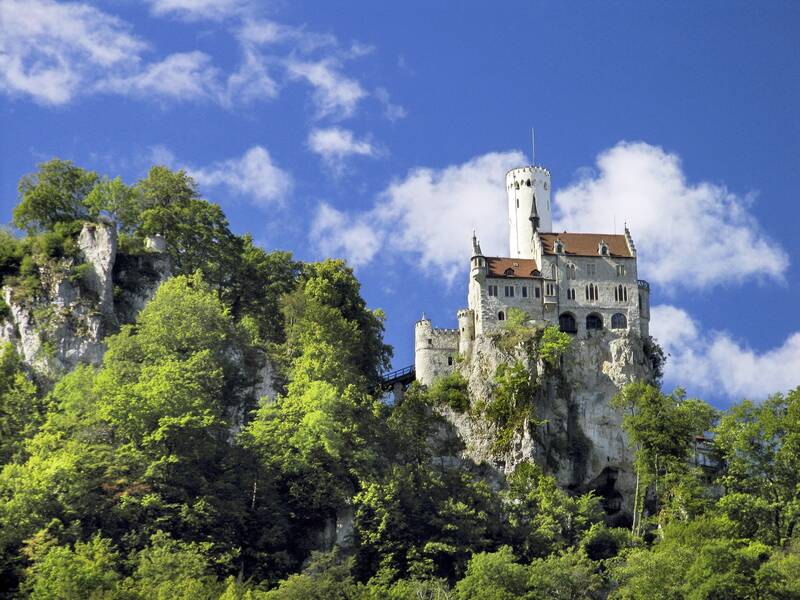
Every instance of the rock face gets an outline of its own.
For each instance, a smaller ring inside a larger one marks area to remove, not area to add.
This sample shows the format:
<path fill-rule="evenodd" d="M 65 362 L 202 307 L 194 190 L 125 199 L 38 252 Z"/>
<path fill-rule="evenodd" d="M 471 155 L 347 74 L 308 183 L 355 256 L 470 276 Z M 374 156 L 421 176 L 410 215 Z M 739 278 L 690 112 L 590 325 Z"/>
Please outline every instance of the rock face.
<path fill-rule="evenodd" d="M 595 490 L 603 499 L 604 506 L 609 516 L 622 518 L 632 504 L 635 482 L 632 451 L 621 428 L 622 414 L 610 407 L 609 400 L 628 382 L 653 379 L 651 362 L 646 357 L 642 338 L 635 332 L 618 333 L 599 331 L 586 338 L 575 338 L 556 373 L 546 373 L 541 362 L 520 352 L 509 354 L 500 350 L 489 335 L 477 335 L 471 355 L 458 369 L 466 377 L 471 404 L 488 399 L 492 393 L 492 380 L 498 365 L 520 360 L 529 368 L 532 380 L 539 380 L 539 389 L 533 401 L 537 418 L 546 421 L 542 426 L 530 427 L 528 422 L 516 436 L 509 451 L 500 457 L 491 450 L 496 435 L 490 425 L 473 416 L 443 409 L 444 415 L 458 431 L 465 444 L 465 455 L 476 463 L 492 465 L 498 477 L 509 474 L 521 462 L 534 461 L 555 477 L 562 487 L 580 492 Z"/>
<path fill-rule="evenodd" d="M 104 337 L 117 331 L 120 324 L 133 322 L 137 313 L 151 297 L 161 282 L 169 276 L 169 261 L 165 254 L 150 254 L 139 256 L 122 256 L 117 254 L 117 236 L 114 224 L 98 223 L 85 223 L 77 239 L 79 253 L 77 258 L 50 259 L 38 267 L 41 291 L 35 298 L 19 298 L 12 287 L 5 286 L 2 292 L 10 314 L 0 325 L 0 341 L 12 343 L 26 364 L 40 377 L 52 379 L 82 363 L 99 365 L 105 351 Z M 120 264 L 138 267 L 120 270 Z M 120 298 L 115 298 L 115 290 L 119 292 Z"/>

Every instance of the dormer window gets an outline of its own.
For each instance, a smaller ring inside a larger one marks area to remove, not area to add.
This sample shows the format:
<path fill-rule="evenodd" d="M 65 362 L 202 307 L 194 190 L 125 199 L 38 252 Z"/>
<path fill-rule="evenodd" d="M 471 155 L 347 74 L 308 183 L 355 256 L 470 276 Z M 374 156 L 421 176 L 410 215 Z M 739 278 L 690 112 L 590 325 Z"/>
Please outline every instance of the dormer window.
<path fill-rule="evenodd" d="M 604 240 L 601 240 L 598 247 L 599 254 L 602 256 L 608 256 L 609 254 L 609 250 L 608 246 Z"/>
<path fill-rule="evenodd" d="M 555 249 L 555 253 L 559 254 L 563 254 L 564 250 L 564 246 L 563 242 L 559 239 L 558 238 L 555 242 L 554 249 Z"/>
<path fill-rule="evenodd" d="M 504 271 L 504 275 L 509 277 L 514 275 L 514 270 L 511 268 L 509 268 Z"/>

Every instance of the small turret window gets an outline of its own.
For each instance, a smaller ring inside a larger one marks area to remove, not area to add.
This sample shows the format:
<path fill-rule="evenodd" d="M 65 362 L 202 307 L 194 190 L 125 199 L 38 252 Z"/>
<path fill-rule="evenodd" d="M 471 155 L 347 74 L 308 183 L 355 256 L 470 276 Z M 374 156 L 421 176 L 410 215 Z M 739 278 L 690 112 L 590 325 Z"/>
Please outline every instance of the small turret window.
<path fill-rule="evenodd" d="M 529 178 L 526 182 L 527 187 L 531 187 L 531 181 Z"/>

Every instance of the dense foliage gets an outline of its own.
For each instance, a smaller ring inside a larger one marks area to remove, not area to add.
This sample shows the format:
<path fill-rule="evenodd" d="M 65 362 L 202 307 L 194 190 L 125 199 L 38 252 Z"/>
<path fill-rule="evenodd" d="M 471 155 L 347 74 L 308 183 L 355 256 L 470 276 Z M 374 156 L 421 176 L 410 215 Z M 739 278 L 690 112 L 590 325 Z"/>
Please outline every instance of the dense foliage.
<path fill-rule="evenodd" d="M 493 394 L 486 402 L 471 403 L 465 379 L 456 373 L 427 388 L 414 384 L 397 405 L 385 402 L 379 384 L 392 353 L 383 340 L 383 314 L 367 308 L 353 272 L 340 260 L 301 265 L 284 252 L 265 253 L 247 236 L 233 235 L 219 207 L 202 200 L 188 175 L 158 166 L 133 187 L 60 161 L 51 161 L 22 181 L 14 222 L 29 233 L 23 240 L 0 232 L 0 271 L 6 284 L 36 291 L 39 267 L 74 254 L 74 238 L 84 219 L 114 219 L 127 253 L 140 251 L 145 235 L 163 234 L 177 270 L 136 318 L 106 339 L 108 349 L 100 367 L 81 366 L 50 386 L 36 385 L 11 345 L 0 349 L 0 597 L 156 599 L 388 599 L 785 599 L 800 598 L 800 388 L 759 403 L 745 401 L 721 413 L 678 390 L 669 394 L 642 382 L 625 387 L 613 401 L 635 453 L 636 487 L 631 528 L 609 526 L 598 494 L 563 490 L 539 466 L 524 462 L 502 483 L 460 455 L 461 443 L 441 414 L 447 411 L 491 422 L 497 433 L 497 449 L 504 452 L 523 426 L 537 423 L 532 403 L 545 377 L 558 377 L 560 359 L 569 349 L 569 338 L 553 328 L 535 328 L 514 312 L 497 340 L 506 353 L 522 347 L 529 362 L 512 360 L 490 375 Z M 275 369 L 276 397 L 259 401 L 253 393 L 266 355 Z"/>

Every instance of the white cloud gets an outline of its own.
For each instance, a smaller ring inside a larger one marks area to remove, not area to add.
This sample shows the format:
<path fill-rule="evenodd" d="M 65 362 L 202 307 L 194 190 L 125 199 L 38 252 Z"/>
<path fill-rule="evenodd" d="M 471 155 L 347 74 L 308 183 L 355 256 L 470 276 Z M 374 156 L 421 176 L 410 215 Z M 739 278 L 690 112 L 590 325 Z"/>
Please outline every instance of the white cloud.
<path fill-rule="evenodd" d="M 342 119 L 350 117 L 354 114 L 359 102 L 368 95 L 359 82 L 344 75 L 341 71 L 340 61 L 331 57 L 316 61 L 307 61 L 290 58 L 286 63 L 287 71 L 291 79 L 304 79 L 314 88 L 313 97 L 316 108 L 316 118 L 331 117 L 337 119 Z"/>
<path fill-rule="evenodd" d="M 0 88 L 8 93 L 26 95 L 41 103 L 55 105 L 68 103 L 86 84 L 101 74 L 123 71 L 137 67 L 140 53 L 147 45 L 131 34 L 124 22 L 87 4 L 79 3 L 62 4 L 49 0 L 0 0 Z"/>
<path fill-rule="evenodd" d="M 344 160 L 349 156 L 355 155 L 360 156 L 375 156 L 378 152 L 377 148 L 367 139 L 356 139 L 352 131 L 338 127 L 330 127 L 328 128 L 316 128 L 311 131 L 308 138 L 308 147 L 322 158 L 326 165 L 337 173 L 341 173 L 344 167 Z"/>
<path fill-rule="evenodd" d="M 504 178 L 507 170 L 522 163 L 525 158 L 519 151 L 482 154 L 462 164 L 452 165 L 442 169 L 418 168 L 411 170 L 406 177 L 390 184 L 380 196 L 374 208 L 368 212 L 343 218 L 335 227 L 326 227 L 326 246 L 320 246 L 320 251 L 332 247 L 346 247 L 345 239 L 366 237 L 365 228 L 369 228 L 374 240 L 381 241 L 394 251 L 406 253 L 430 272 L 443 277 L 449 282 L 465 270 L 471 251 L 470 241 L 472 229 L 477 229 L 482 236 L 482 248 L 488 255 L 505 252 L 507 229 L 504 189 Z M 359 256 L 360 264 L 365 264 L 376 253 L 377 249 Z"/>
<path fill-rule="evenodd" d="M 354 219 L 335 209 L 326 203 L 321 203 L 311 229 L 311 236 L 320 252 L 327 256 L 344 257 L 351 265 L 357 267 L 370 262 L 381 248 L 383 234 L 379 226 L 375 223 L 370 223 L 370 215 L 362 215 Z"/>
<path fill-rule="evenodd" d="M 677 156 L 643 142 L 633 143 L 622 142 L 597 156 L 598 172 L 584 173 L 577 181 L 555 193 L 557 229 L 593 232 L 610 231 L 615 215 L 619 228 L 626 220 L 637 245 L 640 275 L 664 287 L 705 288 L 719 283 L 751 281 L 755 277 L 782 279 L 789 262 L 785 251 L 763 233 L 749 210 L 751 198 L 737 196 L 721 185 L 704 182 L 694 184 L 687 181 Z"/>
<path fill-rule="evenodd" d="M 174 100 L 217 100 L 220 94 L 217 71 L 211 64 L 211 57 L 201 51 L 183 53 L 176 53 L 168 56 L 160 62 L 150 64 L 134 75 L 110 78 L 97 84 L 97 90 L 149 98 L 160 98 Z"/>
<path fill-rule="evenodd" d="M 685 310 L 672 306 L 662 305 L 651 308 L 651 332 L 669 355 L 665 370 L 665 380 L 674 385 L 681 385 L 709 393 L 724 394 L 734 401 L 746 398 L 758 400 L 776 392 L 785 392 L 800 385 L 800 332 L 790 334 L 781 346 L 760 353 L 735 340 L 728 332 L 702 333 L 698 325 Z"/>
<path fill-rule="evenodd" d="M 384 87 L 380 87 L 375 90 L 374 94 L 376 98 L 384 107 L 384 117 L 393 122 L 405 118 L 407 115 L 407 110 L 402 106 L 391 102 L 389 93 Z"/>
<path fill-rule="evenodd" d="M 217 162 L 202 168 L 187 168 L 187 172 L 196 180 L 199 185 L 211 187 L 224 186 L 239 195 L 247 197 L 261 207 L 283 202 L 292 188 L 292 178 L 288 172 L 275 165 L 267 149 L 261 146 L 253 146 L 242 157 Z"/>
<path fill-rule="evenodd" d="M 222 20 L 226 18 L 242 14 L 250 6 L 250 2 L 241 0 L 149 0 L 153 14 L 157 16 L 175 16 L 187 20 L 199 20 L 203 19 L 216 20 Z"/>

